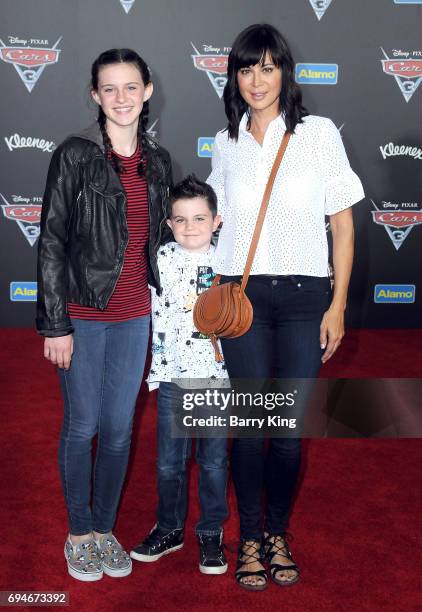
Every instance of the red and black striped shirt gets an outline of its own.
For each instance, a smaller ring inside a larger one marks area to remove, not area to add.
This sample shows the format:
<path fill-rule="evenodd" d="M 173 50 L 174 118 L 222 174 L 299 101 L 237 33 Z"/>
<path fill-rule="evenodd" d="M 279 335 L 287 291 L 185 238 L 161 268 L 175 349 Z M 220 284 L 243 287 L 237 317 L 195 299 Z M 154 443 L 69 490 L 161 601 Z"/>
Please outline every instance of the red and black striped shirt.
<path fill-rule="evenodd" d="M 119 176 L 127 198 L 127 221 L 129 236 L 129 241 L 125 252 L 123 265 L 115 289 L 105 310 L 82 306 L 72 303 L 68 303 L 68 314 L 74 318 L 113 322 L 123 321 L 149 314 L 151 309 L 147 277 L 147 263 L 146 252 L 149 235 L 149 222 L 148 189 L 146 179 L 138 174 L 138 167 L 140 160 L 140 146 L 131 157 L 118 156 L 123 168 Z"/>

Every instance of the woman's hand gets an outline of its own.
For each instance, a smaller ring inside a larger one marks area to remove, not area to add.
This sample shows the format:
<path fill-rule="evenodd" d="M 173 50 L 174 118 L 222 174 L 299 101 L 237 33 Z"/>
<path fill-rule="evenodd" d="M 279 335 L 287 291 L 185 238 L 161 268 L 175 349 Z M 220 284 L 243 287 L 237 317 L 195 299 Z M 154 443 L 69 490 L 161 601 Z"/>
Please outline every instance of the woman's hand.
<path fill-rule="evenodd" d="M 67 370 L 69 369 L 73 352 L 73 333 L 65 336 L 50 338 L 45 338 L 44 345 L 44 357 L 60 368 Z"/>
<path fill-rule="evenodd" d="M 320 327 L 320 345 L 325 351 L 322 357 L 322 363 L 326 363 L 331 358 L 338 348 L 344 335 L 344 314 L 346 306 L 348 288 L 353 260 L 354 240 L 353 218 L 351 208 L 349 208 L 330 216 L 330 224 L 333 241 L 334 289 L 331 305 L 324 315 Z"/>
<path fill-rule="evenodd" d="M 331 358 L 338 348 L 344 335 L 344 309 L 337 309 L 330 307 L 324 314 L 320 327 L 320 340 L 321 348 L 325 350 L 321 360 L 323 364 Z"/>

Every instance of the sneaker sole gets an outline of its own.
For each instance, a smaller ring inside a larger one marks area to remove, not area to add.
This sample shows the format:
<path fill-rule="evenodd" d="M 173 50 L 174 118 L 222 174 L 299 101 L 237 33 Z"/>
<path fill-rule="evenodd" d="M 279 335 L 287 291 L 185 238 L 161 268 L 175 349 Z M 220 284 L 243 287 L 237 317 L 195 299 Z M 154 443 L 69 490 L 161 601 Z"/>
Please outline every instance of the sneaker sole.
<path fill-rule="evenodd" d="M 68 565 L 68 571 L 69 575 L 76 579 L 80 581 L 86 582 L 90 582 L 97 581 L 103 578 L 103 571 L 96 573 L 91 573 L 93 574 L 79 572 Z"/>
<path fill-rule="evenodd" d="M 211 575 L 220 575 L 226 573 L 228 568 L 228 564 L 226 564 L 222 566 L 212 567 L 204 566 L 200 564 L 199 567 L 200 572 L 204 574 Z"/>
<path fill-rule="evenodd" d="M 160 553 L 156 555 L 148 555 L 137 553 L 134 551 L 130 551 L 130 557 L 138 561 L 145 562 L 153 562 L 157 561 L 162 557 L 172 553 L 183 548 L 183 542 L 182 544 L 175 546 Z"/>
<path fill-rule="evenodd" d="M 118 578 L 127 576 L 131 574 L 133 568 L 131 563 L 129 567 L 125 569 L 117 570 L 111 570 L 104 565 L 103 566 L 103 572 L 110 577 L 114 578 Z"/>

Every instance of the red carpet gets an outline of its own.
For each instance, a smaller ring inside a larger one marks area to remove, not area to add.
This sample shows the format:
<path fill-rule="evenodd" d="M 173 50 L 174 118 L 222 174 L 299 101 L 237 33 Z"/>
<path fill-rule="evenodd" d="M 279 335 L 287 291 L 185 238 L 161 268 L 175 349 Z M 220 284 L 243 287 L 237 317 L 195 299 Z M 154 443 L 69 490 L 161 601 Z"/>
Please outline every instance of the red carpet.
<path fill-rule="evenodd" d="M 196 471 L 191 473 L 191 500 L 185 548 L 153 564 L 136 564 L 132 576 L 119 580 L 107 578 L 95 584 L 80 584 L 66 575 L 62 548 L 66 533 L 66 519 L 56 463 L 61 407 L 58 384 L 53 370 L 42 358 L 42 340 L 30 330 L 1 329 L 0 334 L 0 369 L 2 432 L 0 451 L 1 473 L 1 497 L 0 520 L 2 525 L 0 590 L 32 590 L 69 591 L 71 607 L 82 610 L 155 610 L 208 611 L 251 610 L 344 611 L 379 610 L 406 611 L 422 609 L 422 601 L 419 594 L 421 560 L 420 521 L 422 510 L 420 464 L 422 454 L 420 440 L 315 440 L 305 442 L 304 477 L 296 501 L 290 527 L 294 537 L 292 549 L 302 570 L 302 582 L 290 588 L 282 589 L 272 583 L 264 593 L 251 593 L 239 588 L 233 578 L 235 555 L 230 553 L 230 571 L 223 577 L 207 577 L 199 573 L 193 526 L 198 514 L 195 489 Z M 336 359 L 325 368 L 325 376 L 370 377 L 421 377 L 422 332 L 415 330 L 349 331 Z M 154 402 L 143 391 L 138 408 L 129 477 L 120 510 L 116 534 L 127 547 L 137 543 L 153 525 L 155 504 L 155 443 Z M 233 491 L 230 486 L 231 515 L 226 527 L 226 541 L 234 550 L 237 536 L 237 524 Z"/>

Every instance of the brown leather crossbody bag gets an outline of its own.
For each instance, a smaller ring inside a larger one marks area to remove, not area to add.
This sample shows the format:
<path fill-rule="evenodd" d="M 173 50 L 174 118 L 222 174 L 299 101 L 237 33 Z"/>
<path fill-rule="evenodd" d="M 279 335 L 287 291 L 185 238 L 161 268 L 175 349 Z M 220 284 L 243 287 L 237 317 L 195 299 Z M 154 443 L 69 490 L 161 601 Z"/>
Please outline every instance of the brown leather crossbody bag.
<path fill-rule="evenodd" d="M 200 332 L 209 336 L 214 347 L 216 361 L 221 362 L 223 358 L 218 346 L 217 337 L 235 338 L 245 334 L 250 328 L 253 318 L 253 307 L 245 292 L 246 287 L 253 262 L 269 202 L 273 184 L 291 135 L 285 132 L 272 168 L 263 197 L 254 232 L 249 250 L 241 283 L 237 282 L 231 282 L 219 284 L 221 275 L 216 275 L 210 288 L 198 296 L 193 311 L 193 318 L 195 326 Z"/>

